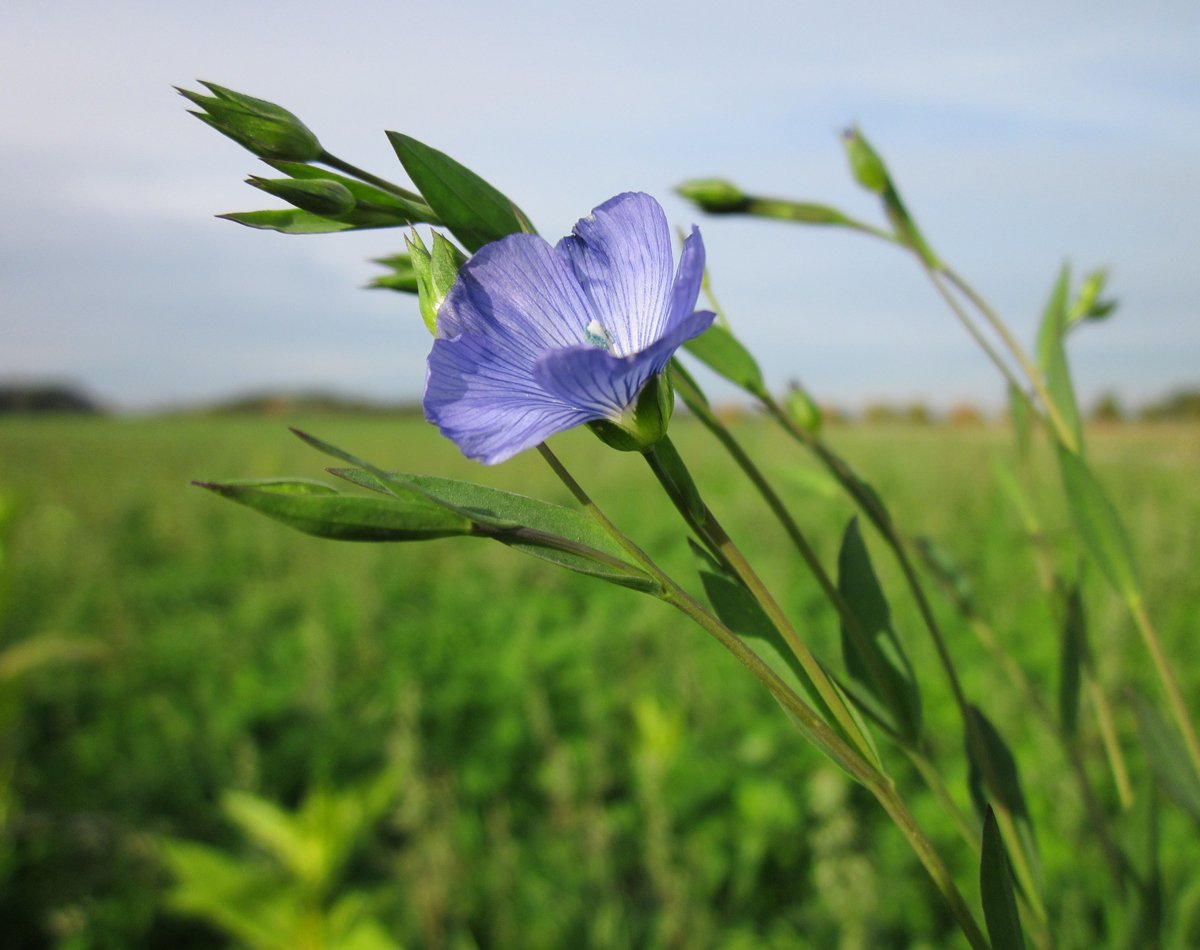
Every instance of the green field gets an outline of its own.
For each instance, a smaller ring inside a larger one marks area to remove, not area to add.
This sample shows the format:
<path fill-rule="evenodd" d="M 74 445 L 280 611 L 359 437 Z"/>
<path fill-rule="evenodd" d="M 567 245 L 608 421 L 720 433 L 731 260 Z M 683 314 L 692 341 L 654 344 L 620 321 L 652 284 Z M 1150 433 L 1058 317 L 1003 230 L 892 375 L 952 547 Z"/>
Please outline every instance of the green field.
<path fill-rule="evenodd" d="M 323 460 L 286 431 L 294 423 L 388 468 L 468 478 L 564 503 L 570 498 L 534 452 L 492 470 L 473 465 L 419 420 L 328 416 L 322 418 L 10 419 L 0 420 L 0 495 L 5 513 L 0 581 L 0 650 L 48 653 L 44 663 L 0 662 L 0 943 L 7 947 L 229 946 L 225 930 L 168 904 L 167 838 L 209 842 L 269 880 L 273 866 L 219 806 L 232 789 L 296 810 L 319 794 L 341 803 L 380 800 L 345 842 L 337 871 L 307 890 L 279 869 L 278 886 L 317 916 L 338 904 L 410 947 L 787 947 L 959 945 L 953 924 L 900 836 L 869 797 L 806 745 L 770 698 L 717 644 L 659 601 L 574 575 L 486 540 L 456 539 L 409 545 L 356 545 L 309 539 L 188 484 L 193 479 L 322 474 Z M 828 439 L 874 484 L 908 533 L 932 537 L 964 564 L 983 614 L 1053 705 L 1059 641 L 1017 521 L 991 478 L 991 457 L 1012 454 L 1006 430 L 892 426 L 834 428 Z M 1162 425 L 1091 431 L 1089 456 L 1127 519 L 1153 613 L 1193 709 L 1200 710 L 1200 667 L 1192 661 L 1200 595 L 1200 429 Z M 1059 752 L 945 599 L 934 600 L 968 690 L 1001 728 L 1020 761 L 1056 924 L 1065 936 L 1086 933 L 1087 893 L 1104 872 L 1079 846 L 1084 819 Z M 698 426 L 679 419 L 672 432 L 731 533 L 750 554 L 818 655 L 838 667 L 837 619 L 756 496 Z M 644 466 L 577 431 L 554 440 L 561 456 L 611 516 L 688 586 L 699 589 L 681 528 Z M 804 453 L 753 418 L 736 425 L 832 570 L 850 507 Z M 922 686 L 930 735 L 962 807 L 968 809 L 960 722 L 914 610 L 882 543 L 867 539 Z M 1092 575 L 1086 597 L 1093 649 L 1110 684 L 1124 745 L 1137 765 L 1135 721 L 1119 688 L 1130 682 L 1155 696 L 1151 667 L 1117 599 Z M 1200 889 L 1193 828 L 1170 806 L 1161 813 L 1168 942 L 1192 940 Z M 977 867 L 899 755 L 882 753 L 969 893 Z M 1037 459 L 1043 519 L 1061 569 L 1073 572 L 1075 558 L 1048 453 Z M 1097 755 L 1092 779 L 1107 804 L 1115 799 Z M 261 921 L 289 913 L 262 895 Z M 334 922 L 308 923 L 332 945 Z M 314 819 L 316 841 L 337 823 Z"/>

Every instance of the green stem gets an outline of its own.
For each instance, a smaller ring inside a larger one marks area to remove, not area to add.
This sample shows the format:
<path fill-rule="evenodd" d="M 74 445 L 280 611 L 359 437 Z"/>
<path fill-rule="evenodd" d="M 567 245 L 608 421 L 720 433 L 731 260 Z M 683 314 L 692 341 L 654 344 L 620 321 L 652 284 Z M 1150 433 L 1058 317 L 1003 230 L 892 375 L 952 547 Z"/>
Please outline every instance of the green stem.
<path fill-rule="evenodd" d="M 893 552 L 929 633 L 963 721 L 968 744 L 981 770 L 986 787 L 991 790 L 1000 789 L 998 775 L 958 676 L 946 643 L 919 578 L 908 556 L 904 540 L 874 495 L 853 473 L 847 464 L 831 452 L 819 439 L 795 424 L 768 392 L 757 394 L 770 414 L 794 437 L 816 451 L 845 489 L 871 519 Z M 1014 872 L 1020 882 L 1033 918 L 1035 933 L 1040 943 L 1049 938 L 1045 936 L 1047 915 L 1011 813 L 999 795 L 993 793 L 992 802 L 1001 831 L 1007 843 Z"/>
<path fill-rule="evenodd" d="M 406 200 L 425 205 L 425 200 L 422 195 L 374 175 L 351 164 L 326 151 L 322 151 L 316 161 L 338 170 Z"/>
<path fill-rule="evenodd" d="M 1054 429 L 1058 441 L 1072 453 L 1079 454 L 1080 448 L 1070 427 L 1066 423 L 1046 387 L 1041 371 L 1029 357 L 998 314 L 975 289 L 952 269 L 943 264 L 939 268 L 940 274 L 965 296 L 1004 343 L 1009 352 L 1017 362 L 1037 394 Z"/>
<path fill-rule="evenodd" d="M 687 523 L 708 543 L 713 547 L 763 609 L 801 665 L 821 699 L 849 738 L 868 759 L 875 759 L 873 747 L 840 693 L 816 658 L 804 643 L 779 604 L 703 500 L 669 438 L 665 436 L 662 440 L 643 454 L 651 469 Z"/>
<path fill-rule="evenodd" d="M 904 835 L 947 903 L 969 944 L 977 950 L 988 950 L 989 944 L 940 856 L 906 807 L 891 781 L 839 735 L 772 670 L 730 630 L 685 591 L 644 552 L 609 520 L 544 442 L 537 448 L 551 468 L 577 500 L 621 547 L 637 559 L 664 588 L 666 601 L 686 615 L 717 640 L 770 691 L 772 695 L 801 725 L 827 755 L 872 792 Z"/>
<path fill-rule="evenodd" d="M 1128 599 L 1127 605 L 1142 636 L 1164 689 L 1169 707 L 1184 741 L 1194 768 L 1200 776 L 1200 745 L 1177 681 L 1168 663 L 1159 637 L 1139 595 Z"/>

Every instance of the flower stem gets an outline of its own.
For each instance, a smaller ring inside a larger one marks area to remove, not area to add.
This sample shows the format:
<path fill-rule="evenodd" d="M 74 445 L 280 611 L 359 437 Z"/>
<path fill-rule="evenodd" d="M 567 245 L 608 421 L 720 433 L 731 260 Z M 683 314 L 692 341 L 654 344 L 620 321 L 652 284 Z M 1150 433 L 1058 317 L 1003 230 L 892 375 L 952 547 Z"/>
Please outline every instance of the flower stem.
<path fill-rule="evenodd" d="M 622 547 L 639 561 L 664 589 L 664 600 L 686 615 L 717 640 L 760 681 L 822 751 L 871 791 L 906 838 L 945 900 L 970 946 L 976 950 L 988 950 L 990 945 L 936 850 L 907 808 L 890 779 L 853 748 L 802 699 L 734 633 L 686 592 L 639 547 L 613 524 L 544 442 L 537 448 L 551 468 L 577 500 Z"/>
<path fill-rule="evenodd" d="M 426 202 L 422 195 L 374 175 L 351 164 L 326 151 L 322 151 L 316 160 L 321 163 L 345 173 L 364 182 L 371 184 L 398 197 L 424 205 Z"/>
<path fill-rule="evenodd" d="M 872 760 L 878 760 L 872 744 L 838 690 L 820 663 L 804 643 L 779 604 L 700 496 L 699 491 L 669 437 L 665 436 L 660 442 L 643 453 L 651 469 L 689 525 L 706 541 L 714 547 L 748 591 L 757 601 L 799 662 L 814 689 L 846 735 L 862 753 Z"/>
<path fill-rule="evenodd" d="M 1141 595 L 1129 598 L 1127 604 L 1152 660 L 1165 692 L 1168 704 L 1185 744 L 1195 771 L 1200 775 L 1200 744 L 1178 684 L 1167 660 L 1159 637 L 1145 608 Z"/>

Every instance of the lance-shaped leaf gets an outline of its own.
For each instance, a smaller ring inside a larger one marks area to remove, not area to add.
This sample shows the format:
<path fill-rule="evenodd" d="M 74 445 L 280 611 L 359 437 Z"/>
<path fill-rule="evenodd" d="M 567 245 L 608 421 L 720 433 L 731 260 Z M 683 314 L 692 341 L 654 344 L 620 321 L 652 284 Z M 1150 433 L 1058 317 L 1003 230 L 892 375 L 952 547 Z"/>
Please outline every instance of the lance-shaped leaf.
<path fill-rule="evenodd" d="M 981 816 L 985 814 L 990 804 L 999 807 L 1011 820 L 1017 841 L 1010 841 L 1010 845 L 1021 848 L 1023 863 L 1031 877 L 1036 875 L 1038 866 L 1037 847 L 1032 822 L 1023 793 L 1016 759 L 997 729 L 978 707 L 969 706 L 971 722 L 967 724 L 966 746 L 968 761 L 968 783 L 974 805 Z M 972 740 L 972 728 L 978 743 Z M 1027 880 L 1031 887 L 1034 880 Z"/>
<path fill-rule="evenodd" d="M 1039 364 L 1045 379 L 1046 388 L 1055 407 L 1067 426 L 1075 443 L 1073 447 L 1077 453 L 1082 453 L 1083 445 L 1081 422 L 1064 346 L 1064 337 L 1067 327 L 1067 315 L 1069 284 L 1069 269 L 1064 263 L 1045 307 L 1039 329 L 1037 350 Z"/>
<path fill-rule="evenodd" d="M 980 874 L 981 901 L 989 936 L 994 950 L 1024 950 L 1025 944 L 1018 914 L 1010 867 L 1001 834 L 992 808 L 988 806 L 984 820 Z"/>
<path fill-rule="evenodd" d="M 397 254 L 386 257 L 374 259 L 372 262 L 390 269 L 391 273 L 375 277 L 367 287 L 375 289 L 387 289 L 414 294 L 419 293 L 419 282 L 411 254 Z"/>
<path fill-rule="evenodd" d="M 760 369 L 754 358 L 729 330 L 714 322 L 704 333 L 685 342 L 684 348 L 714 371 L 755 396 L 766 393 L 765 383 Z"/>
<path fill-rule="evenodd" d="M 1026 394 L 1010 383 L 1008 389 L 1008 397 L 1010 412 L 1018 454 L 1023 463 L 1027 463 L 1030 457 L 1032 426 L 1029 400 Z"/>
<path fill-rule="evenodd" d="M 855 517 L 850 520 L 844 534 L 838 560 L 838 589 L 857 622 L 853 627 L 843 622 L 841 632 L 842 653 L 849 677 L 861 691 L 855 693 L 868 709 L 908 742 L 915 745 L 921 735 L 921 700 L 915 676 L 893 628 L 886 599 L 877 578 Z"/>
<path fill-rule="evenodd" d="M 1128 536 L 1117 511 L 1108 498 L 1102 486 L 1083 459 L 1060 445 L 1057 453 L 1064 491 L 1074 523 L 1088 550 L 1108 580 L 1127 602 L 1136 602 L 1141 596 L 1137 570 Z"/>
<path fill-rule="evenodd" d="M 424 199 L 447 227 L 469 251 L 474 252 L 484 245 L 513 233 L 535 231 L 528 219 L 512 201 L 477 175 L 447 155 L 420 142 L 410 136 L 388 131 L 388 137 L 402 164 Z"/>
<path fill-rule="evenodd" d="M 510 492 L 440 477 L 388 472 L 309 434 L 293 429 L 295 434 L 318 451 L 352 465 L 352 469 L 330 468 L 331 473 L 378 492 L 397 496 L 412 493 L 474 523 L 475 534 L 485 536 L 570 569 L 623 586 L 657 595 L 662 588 L 631 556 L 592 519 L 582 512 Z"/>
<path fill-rule="evenodd" d="M 322 234 L 369 228 L 396 227 L 406 223 L 390 214 L 356 211 L 343 218 L 327 217 L 296 208 L 220 214 L 217 217 L 257 229 L 270 230 L 286 234 Z"/>
<path fill-rule="evenodd" d="M 741 638 L 767 642 L 780 658 L 784 660 L 804 690 L 809 701 L 823 719 L 844 734 L 842 727 L 795 654 L 789 647 L 758 601 L 739 580 L 724 570 L 711 555 L 690 538 L 689 545 L 698 562 L 701 581 L 710 604 L 722 623 Z M 816 743 L 821 743 L 800 720 L 789 713 L 793 723 Z M 870 739 L 866 726 L 853 706 L 848 706 L 863 735 Z M 872 747 L 873 763 L 881 766 L 881 761 Z M 830 676 L 844 698 L 845 690 Z"/>
<path fill-rule="evenodd" d="M 1170 727 L 1155 706 L 1140 693 L 1131 689 L 1130 697 L 1137 722 L 1142 748 L 1156 780 L 1168 797 L 1175 803 L 1200 827 L 1200 779 L 1191 763 L 1190 757 L 1178 731 Z"/>
<path fill-rule="evenodd" d="M 1076 737 L 1078 729 L 1082 674 L 1088 656 L 1086 621 L 1081 586 L 1077 581 L 1067 594 L 1060 655 L 1058 702 L 1060 721 L 1067 736 L 1072 739 Z"/>
<path fill-rule="evenodd" d="M 473 526 L 469 519 L 414 493 L 386 498 L 344 494 L 320 482 L 296 479 L 256 479 L 220 483 L 200 482 L 194 483 L 305 533 L 329 539 L 378 542 L 413 541 L 472 534 Z"/>

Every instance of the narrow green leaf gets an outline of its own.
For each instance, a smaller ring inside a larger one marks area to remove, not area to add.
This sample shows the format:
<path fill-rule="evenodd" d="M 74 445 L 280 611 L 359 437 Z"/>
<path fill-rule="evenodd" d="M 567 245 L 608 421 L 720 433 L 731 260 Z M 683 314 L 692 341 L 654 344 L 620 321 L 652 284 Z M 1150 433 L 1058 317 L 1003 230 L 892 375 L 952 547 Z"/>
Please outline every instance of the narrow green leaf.
<path fill-rule="evenodd" d="M 332 233 L 356 229 L 356 224 L 324 217 L 298 209 L 276 209 L 270 210 L 221 214 L 217 217 L 257 229 L 276 231 L 285 234 L 315 234 Z"/>
<path fill-rule="evenodd" d="M 1025 532 L 1032 537 L 1041 534 L 1040 521 L 1032 501 L 1021 482 L 1008 464 L 997 456 L 992 459 L 992 469 L 998 486 L 1009 502 L 1017 515 Z"/>
<path fill-rule="evenodd" d="M 1082 454 L 1083 440 L 1081 422 L 1064 346 L 1064 337 L 1067 327 L 1067 315 L 1069 284 L 1069 267 L 1063 265 L 1044 310 L 1038 336 L 1038 358 L 1049 395 L 1075 440 L 1076 451 Z"/>
<path fill-rule="evenodd" d="M 318 482 L 294 479 L 269 479 L 265 480 L 241 480 L 223 483 L 199 482 L 195 484 L 253 509 L 273 519 L 303 532 L 320 537 L 341 540 L 381 542 L 426 540 L 472 533 L 472 524 L 469 520 L 414 493 L 401 497 L 379 498 L 341 494 L 331 487 Z"/>
<path fill-rule="evenodd" d="M 986 810 L 982 835 L 982 852 L 980 872 L 981 901 L 989 936 L 994 950 L 1024 950 L 1025 944 L 1016 903 L 1011 872 L 1003 841 L 991 805 Z"/>
<path fill-rule="evenodd" d="M 838 589 L 857 621 L 857 632 L 843 622 L 841 632 L 842 653 L 849 677 L 865 692 L 862 698 L 872 714 L 878 716 L 911 744 L 916 744 L 921 734 L 921 705 L 919 689 L 911 666 L 893 629 L 886 599 L 877 578 L 855 517 L 850 520 L 844 533 L 838 560 Z"/>
<path fill-rule="evenodd" d="M 1010 383 L 1008 389 L 1008 399 L 1018 455 L 1022 462 L 1028 462 L 1031 448 L 1031 417 L 1029 401 L 1026 395 Z"/>
<path fill-rule="evenodd" d="M 575 571 L 658 596 L 662 587 L 591 518 L 582 512 L 510 492 L 440 477 L 388 472 L 307 433 L 292 428 L 293 433 L 318 451 L 352 465 L 353 469 L 330 468 L 331 473 L 372 490 L 398 495 L 413 493 L 475 523 L 477 532 L 517 549 Z"/>
<path fill-rule="evenodd" d="M 1131 689 L 1130 698 L 1137 721 L 1142 747 L 1156 780 L 1163 791 L 1200 827 L 1200 778 L 1193 767 L 1180 733 L 1166 722 L 1156 707 L 1140 693 Z"/>
<path fill-rule="evenodd" d="M 990 803 L 998 805 L 1012 818 L 1027 867 L 1035 875 L 1038 864 L 1037 846 L 1032 822 L 1023 792 L 1016 760 L 1001 734 L 979 708 L 971 705 L 969 712 L 982 744 L 987 763 L 981 762 L 968 733 L 966 744 L 968 763 L 968 783 L 973 802 L 980 815 L 985 815 Z"/>
<path fill-rule="evenodd" d="M 1077 529 L 1091 555 L 1114 588 L 1128 602 L 1138 601 L 1141 596 L 1137 570 L 1128 536 L 1117 511 L 1108 498 L 1102 486 L 1083 459 L 1059 445 L 1058 458 L 1063 486 L 1069 509 Z"/>
<path fill-rule="evenodd" d="M 391 273 L 374 278 L 368 286 L 372 288 L 380 288 L 415 294 L 419 292 L 419 283 L 412 254 L 395 254 L 388 257 L 374 259 L 373 262 L 390 269 Z"/>
<path fill-rule="evenodd" d="M 1078 728 L 1082 673 L 1087 654 L 1087 631 L 1081 587 L 1077 581 L 1067 594 L 1060 655 L 1058 700 L 1060 721 L 1067 736 L 1073 739 L 1077 736 Z"/>
<path fill-rule="evenodd" d="M 742 638 L 766 642 L 788 666 L 803 689 L 811 705 L 826 722 L 836 723 L 836 718 L 796 656 L 758 602 L 740 581 L 725 572 L 701 545 L 689 538 L 688 543 L 699 565 L 700 578 L 710 604 L 720 620 L 732 631 Z M 797 727 L 816 744 L 822 744 L 797 717 L 788 711 L 788 716 Z M 851 704 L 849 709 L 865 735 L 869 736 L 865 725 Z M 873 764 L 881 765 L 876 753 Z"/>
<path fill-rule="evenodd" d="M 686 350 L 717 373 L 754 395 L 765 393 L 765 385 L 761 371 L 753 356 L 726 328 L 714 323 L 707 331 L 684 344 Z"/>
<path fill-rule="evenodd" d="M 473 172 L 445 154 L 403 134 L 388 131 L 388 137 L 406 171 L 424 198 L 443 223 L 469 251 L 474 252 L 484 245 L 512 233 L 534 231 L 528 219 L 513 202 Z"/>

